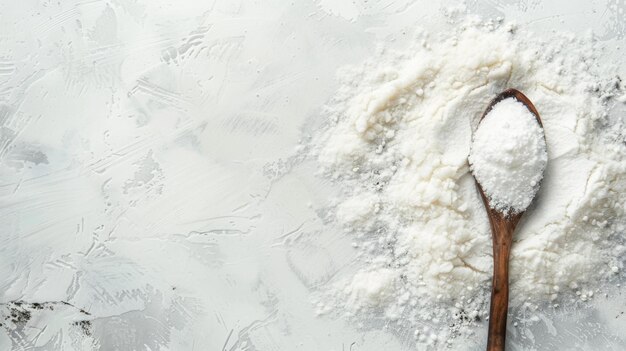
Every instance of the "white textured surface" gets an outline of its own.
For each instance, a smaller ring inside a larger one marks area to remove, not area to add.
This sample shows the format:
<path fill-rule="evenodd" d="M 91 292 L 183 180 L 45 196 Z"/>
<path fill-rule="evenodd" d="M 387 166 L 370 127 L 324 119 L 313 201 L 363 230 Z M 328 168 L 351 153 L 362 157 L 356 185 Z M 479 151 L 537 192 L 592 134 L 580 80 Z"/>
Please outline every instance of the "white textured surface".
<path fill-rule="evenodd" d="M 380 325 L 366 331 L 336 319 L 314 317 L 308 290 L 346 269 L 354 253 L 348 240 L 326 227 L 314 209 L 324 205 L 331 188 L 311 175 L 317 170 L 304 163 L 294 168 L 293 148 L 316 128 L 319 109 L 335 90 L 334 73 L 339 66 L 360 61 L 374 50 L 375 42 L 403 43 L 404 33 L 418 22 L 427 26 L 441 9 L 434 2 L 388 1 L 375 2 L 329 1 L 183 1 L 141 0 L 22 2 L 0 1 L 0 294 L 1 302 L 0 349 L 29 350 L 409 350 L 401 330 L 386 330 Z M 610 301 L 598 298 L 595 306 L 548 318 L 541 314 L 526 317 L 545 321 L 510 335 L 512 349 L 619 350 L 623 346 L 624 298 L 619 296 Z M 616 49 L 606 59 L 621 60 L 624 43 L 624 1 L 613 0 L 596 2 L 542 1 L 473 1 L 469 10 L 495 17 L 504 16 L 548 31 L 555 27 L 578 31 L 591 27 Z M 24 301 L 21 307 L 9 301 Z"/>

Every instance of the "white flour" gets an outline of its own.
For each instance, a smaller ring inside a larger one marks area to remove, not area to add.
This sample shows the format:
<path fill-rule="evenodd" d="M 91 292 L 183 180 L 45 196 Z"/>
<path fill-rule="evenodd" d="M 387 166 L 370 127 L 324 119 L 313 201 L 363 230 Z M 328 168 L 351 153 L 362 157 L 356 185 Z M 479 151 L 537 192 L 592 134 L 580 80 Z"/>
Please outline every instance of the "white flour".
<path fill-rule="evenodd" d="M 469 158 L 470 168 L 489 200 L 489 205 L 493 208 L 506 213 L 510 212 L 517 213 L 523 211 L 529 206 L 537 191 L 547 163 L 547 155 L 546 144 L 542 129 L 536 121 L 535 117 L 523 104 L 513 98 L 507 98 L 496 104 L 480 123 L 474 135 Z"/>
<path fill-rule="evenodd" d="M 412 332 L 416 343 L 433 344 L 461 333 L 472 333 L 468 326 L 487 316 L 492 261 L 490 234 L 486 214 L 477 192 L 467 162 L 473 132 L 484 109 L 494 96 L 508 87 L 522 90 L 534 103 L 543 119 L 549 159 L 540 191 L 515 233 L 511 262 L 511 307 L 532 309 L 549 308 L 588 299 L 600 288 L 599 282 L 614 279 L 623 271 L 626 176 L 623 117 L 607 114 L 624 90 L 611 68 L 600 69 L 597 57 L 603 50 L 592 36 L 578 37 L 568 34 L 537 35 L 514 25 L 473 20 L 439 35 L 420 31 L 415 38 L 416 45 L 401 52 L 383 50 L 360 66 L 349 67 L 340 72 L 341 86 L 328 109 L 332 122 L 326 133 L 316 140 L 317 157 L 327 173 L 345 190 L 336 200 L 336 219 L 353 241 L 360 258 L 354 263 L 354 273 L 341 275 L 316 298 L 318 313 L 336 312 L 349 316 L 369 316 L 371 320 L 395 323 Z"/>

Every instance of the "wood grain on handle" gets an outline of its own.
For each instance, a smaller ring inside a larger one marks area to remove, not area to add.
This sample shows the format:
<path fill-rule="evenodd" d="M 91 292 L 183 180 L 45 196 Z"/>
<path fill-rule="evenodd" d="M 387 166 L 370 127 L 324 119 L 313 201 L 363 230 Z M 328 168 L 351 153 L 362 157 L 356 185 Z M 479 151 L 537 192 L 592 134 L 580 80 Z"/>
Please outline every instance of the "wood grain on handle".
<path fill-rule="evenodd" d="M 511 248 L 513 233 L 523 214 L 519 213 L 514 215 L 506 215 L 490 207 L 488 203 L 488 200 L 478 182 L 477 187 L 482 198 L 487 212 L 492 234 L 494 268 L 493 273 L 490 312 L 487 347 L 486 351 L 501 351 L 505 350 L 506 329 L 507 321 L 509 288 L 508 277 L 509 259 Z"/>
<path fill-rule="evenodd" d="M 505 348 L 505 343 L 507 320 L 509 291 L 508 274 L 509 259 L 511 248 L 513 232 L 518 221 L 505 220 L 500 214 L 493 216 L 489 216 L 492 233 L 493 251 L 493 262 L 494 262 L 489 323 L 487 347 L 487 351 L 503 351 Z"/>

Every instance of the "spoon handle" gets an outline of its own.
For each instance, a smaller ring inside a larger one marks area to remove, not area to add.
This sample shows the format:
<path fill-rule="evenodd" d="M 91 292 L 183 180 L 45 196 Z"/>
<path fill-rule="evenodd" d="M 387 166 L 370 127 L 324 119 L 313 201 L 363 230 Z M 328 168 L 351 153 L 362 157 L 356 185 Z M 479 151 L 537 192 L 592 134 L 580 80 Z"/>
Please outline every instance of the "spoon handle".
<path fill-rule="evenodd" d="M 493 255 L 494 265 L 491 298 L 490 313 L 487 347 L 487 351 L 501 351 L 505 349 L 505 343 L 507 319 L 509 290 L 508 273 L 509 259 L 513 232 L 515 228 L 515 224 L 502 218 L 490 218 L 490 222 L 492 231 L 493 247 Z"/>

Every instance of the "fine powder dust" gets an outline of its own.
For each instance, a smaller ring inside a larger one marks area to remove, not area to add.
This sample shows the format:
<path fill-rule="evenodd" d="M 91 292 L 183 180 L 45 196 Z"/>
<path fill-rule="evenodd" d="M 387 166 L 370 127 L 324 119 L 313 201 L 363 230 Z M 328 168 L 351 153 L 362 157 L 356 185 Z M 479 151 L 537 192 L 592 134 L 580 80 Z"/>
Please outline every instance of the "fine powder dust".
<path fill-rule="evenodd" d="M 542 186 L 515 233 L 510 264 L 511 308 L 554 309 L 592 299 L 606 284 L 618 280 L 623 271 L 626 192 L 626 151 L 622 111 L 618 116 L 610 112 L 623 106 L 619 99 L 625 93 L 614 68 L 598 65 L 602 49 L 591 34 L 583 37 L 558 33 L 537 35 L 511 24 L 469 19 L 455 29 L 434 34 L 421 30 L 414 38 L 415 45 L 399 52 L 382 49 L 372 58 L 359 66 L 347 67 L 339 72 L 340 87 L 326 109 L 330 119 L 328 128 L 313 142 L 314 153 L 325 174 L 344 190 L 333 207 L 334 218 L 358 252 L 350 273 L 340 274 L 315 294 L 314 301 L 319 314 L 331 313 L 377 325 L 396 325 L 420 345 L 434 345 L 472 331 L 471 326 L 488 316 L 488 301 L 492 268 L 491 237 L 486 216 L 467 163 L 473 133 L 486 106 L 495 95 L 510 87 L 526 93 L 541 114 L 547 143 L 548 159 Z"/>
<path fill-rule="evenodd" d="M 546 144 L 542 129 L 532 112 L 524 105 L 513 98 L 508 98 L 496 103 L 480 123 L 474 135 L 470 153 L 468 159 L 472 173 L 480 184 L 489 201 L 489 206 L 503 213 L 518 213 L 523 211 L 529 206 L 537 191 L 547 163 L 547 155 Z"/>

